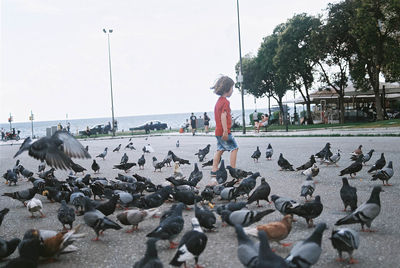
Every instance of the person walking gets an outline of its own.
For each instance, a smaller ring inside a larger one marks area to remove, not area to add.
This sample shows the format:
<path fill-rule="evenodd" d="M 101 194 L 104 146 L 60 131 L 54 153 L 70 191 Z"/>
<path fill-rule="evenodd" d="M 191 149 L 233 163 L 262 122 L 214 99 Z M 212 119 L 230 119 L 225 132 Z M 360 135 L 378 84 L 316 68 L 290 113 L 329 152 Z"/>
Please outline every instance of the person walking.
<path fill-rule="evenodd" d="M 215 130 L 215 134 L 217 141 L 217 150 L 214 156 L 212 169 L 211 176 L 216 176 L 216 172 L 222 155 L 225 151 L 230 151 L 230 165 L 232 168 L 236 168 L 236 162 L 238 150 L 238 146 L 231 132 L 232 119 L 231 115 L 230 102 L 226 99 L 232 96 L 233 91 L 234 81 L 227 76 L 221 76 L 217 81 L 211 89 L 214 89 L 214 93 L 220 96 L 215 106 L 214 111 L 214 116 L 216 124 Z"/>
<path fill-rule="evenodd" d="M 209 124 L 210 118 L 208 116 L 206 112 L 204 112 L 204 121 L 205 133 L 207 134 L 209 131 Z"/>
<path fill-rule="evenodd" d="M 191 113 L 190 119 L 192 131 L 192 135 L 194 136 L 196 131 L 196 119 L 197 119 L 195 115 L 193 114 L 195 113 Z"/>

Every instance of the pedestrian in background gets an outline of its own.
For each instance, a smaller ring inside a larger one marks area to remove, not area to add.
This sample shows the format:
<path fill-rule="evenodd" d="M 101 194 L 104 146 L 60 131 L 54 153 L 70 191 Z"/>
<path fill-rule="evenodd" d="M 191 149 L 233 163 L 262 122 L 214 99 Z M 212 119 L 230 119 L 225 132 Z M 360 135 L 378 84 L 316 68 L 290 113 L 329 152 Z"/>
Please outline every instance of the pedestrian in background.
<path fill-rule="evenodd" d="M 230 166 L 236 169 L 236 162 L 238 150 L 238 146 L 231 132 L 231 128 L 232 120 L 231 114 L 230 103 L 227 99 L 232 95 L 233 91 L 234 81 L 227 76 L 220 77 L 212 88 L 214 89 L 214 93 L 220 96 L 215 106 L 214 111 L 214 117 L 216 124 L 215 130 L 215 134 L 217 141 L 217 150 L 214 156 L 212 169 L 211 176 L 216 176 L 216 172 L 222 155 L 225 151 L 230 151 Z"/>
<path fill-rule="evenodd" d="M 191 113 L 190 119 L 192 131 L 192 135 L 194 136 L 196 131 L 196 119 L 197 119 L 195 115 L 193 114 L 195 113 Z"/>
<path fill-rule="evenodd" d="M 204 112 L 204 121 L 205 133 L 207 134 L 209 130 L 209 123 L 210 119 L 207 114 L 208 113 Z"/>

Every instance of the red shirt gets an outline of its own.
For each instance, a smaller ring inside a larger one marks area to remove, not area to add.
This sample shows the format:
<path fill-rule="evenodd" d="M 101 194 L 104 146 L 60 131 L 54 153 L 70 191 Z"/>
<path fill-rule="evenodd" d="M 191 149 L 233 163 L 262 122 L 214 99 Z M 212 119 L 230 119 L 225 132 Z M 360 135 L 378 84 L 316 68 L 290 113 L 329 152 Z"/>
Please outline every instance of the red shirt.
<path fill-rule="evenodd" d="M 228 113 L 227 114 L 227 122 L 228 134 L 231 133 L 231 122 L 232 124 L 231 113 L 230 104 L 228 100 L 224 97 L 220 97 L 217 102 L 215 106 L 214 113 L 214 117 L 216 122 L 215 135 L 218 136 L 222 136 L 223 134 L 223 130 L 221 120 L 221 114 L 224 112 Z"/>

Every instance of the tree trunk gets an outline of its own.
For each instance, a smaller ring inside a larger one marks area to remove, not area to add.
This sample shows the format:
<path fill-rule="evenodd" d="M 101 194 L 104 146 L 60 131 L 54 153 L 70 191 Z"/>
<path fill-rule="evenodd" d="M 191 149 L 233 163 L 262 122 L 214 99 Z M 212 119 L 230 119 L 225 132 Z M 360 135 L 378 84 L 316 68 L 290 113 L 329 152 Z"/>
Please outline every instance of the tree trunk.
<path fill-rule="evenodd" d="M 311 105 L 310 101 L 307 101 L 306 105 L 307 109 L 307 124 L 311 125 L 312 123 L 313 125 L 313 121 L 311 113 Z"/>
<path fill-rule="evenodd" d="M 340 124 L 344 124 L 345 122 L 345 110 L 344 101 L 344 97 L 343 95 L 339 95 L 339 103 L 340 115 L 339 119 L 340 117 Z"/>
<path fill-rule="evenodd" d="M 269 94 L 268 96 L 268 108 L 269 118 L 271 118 L 271 113 L 270 100 L 271 96 Z"/>
<path fill-rule="evenodd" d="M 287 133 L 288 131 L 288 126 L 287 117 L 284 111 L 283 107 L 282 98 L 279 98 L 278 104 L 279 106 L 282 117 L 283 122 L 281 122 L 285 125 L 286 131 Z"/>
<path fill-rule="evenodd" d="M 378 89 L 376 92 L 374 89 L 375 97 L 375 101 L 376 105 L 375 106 L 376 108 L 377 120 L 380 121 L 384 120 L 383 111 L 382 107 L 381 96 Z"/>

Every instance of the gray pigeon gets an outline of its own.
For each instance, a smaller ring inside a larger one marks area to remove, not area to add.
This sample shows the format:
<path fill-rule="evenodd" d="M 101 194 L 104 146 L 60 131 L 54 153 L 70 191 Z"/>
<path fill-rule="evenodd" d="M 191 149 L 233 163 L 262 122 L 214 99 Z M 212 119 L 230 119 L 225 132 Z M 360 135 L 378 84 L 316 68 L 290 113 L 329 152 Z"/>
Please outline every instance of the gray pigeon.
<path fill-rule="evenodd" d="M 285 258 L 290 267 L 298 267 L 305 268 L 310 267 L 315 264 L 316 264 L 320 256 L 322 251 L 321 246 L 321 242 L 323 233 L 326 228 L 326 223 L 319 223 L 316 227 L 313 233 L 305 240 L 296 244 L 292 249 L 289 255 Z"/>
<path fill-rule="evenodd" d="M 258 231 L 258 236 L 260 240 L 258 259 L 258 263 L 256 267 L 257 268 L 284 268 L 288 267 L 288 266 L 284 259 L 273 252 L 270 247 L 267 236 L 266 232 L 262 231 Z"/>
<path fill-rule="evenodd" d="M 278 195 L 272 195 L 271 198 L 272 202 L 274 202 L 275 208 L 283 215 L 291 214 L 287 211 L 289 211 L 289 209 L 299 206 L 300 204 L 293 200 L 289 198 L 277 196 Z"/>
<path fill-rule="evenodd" d="M 232 226 L 236 224 L 243 225 L 241 226 L 246 227 L 254 223 L 259 221 L 265 216 L 276 211 L 273 209 L 267 209 L 263 211 L 255 211 L 244 209 L 243 210 L 239 210 L 231 212 L 232 211 L 225 210 L 221 212 L 221 216 L 222 220 Z"/>
<path fill-rule="evenodd" d="M 0 260 L 9 256 L 14 252 L 21 240 L 18 238 L 10 239 L 12 240 L 7 241 L 0 237 Z"/>
<path fill-rule="evenodd" d="M 61 206 L 58 211 L 58 215 L 57 215 L 59 220 L 62 224 L 63 225 L 63 229 L 65 229 L 65 225 L 67 224 L 71 227 L 69 228 L 72 229 L 73 222 L 75 221 L 75 213 L 73 208 L 68 207 L 65 200 L 62 200 L 61 202 Z"/>
<path fill-rule="evenodd" d="M 162 263 L 158 257 L 156 245 L 156 242 L 159 240 L 155 238 L 149 238 L 147 241 L 147 247 L 146 251 L 145 256 L 133 265 L 133 268 L 162 268 L 163 264 Z"/>
<path fill-rule="evenodd" d="M 119 144 L 114 150 L 113 148 L 113 152 L 119 152 L 120 148 L 121 148 L 121 144 Z"/>
<path fill-rule="evenodd" d="M 216 179 L 218 183 L 219 184 L 220 184 L 224 183 L 227 179 L 227 172 L 225 168 L 224 161 L 225 160 L 221 160 L 219 169 L 216 172 Z"/>
<path fill-rule="evenodd" d="M 278 160 L 278 164 L 281 168 L 281 170 L 285 170 L 294 171 L 293 166 L 294 165 L 292 165 L 284 158 L 282 153 L 281 152 Z"/>
<path fill-rule="evenodd" d="M 300 196 L 303 196 L 307 202 L 307 196 L 313 197 L 312 196 L 312 195 L 315 190 L 315 184 L 312 178 L 312 176 L 308 176 L 306 180 L 303 183 L 301 187 L 301 192 Z"/>
<path fill-rule="evenodd" d="M 323 159 L 323 162 L 327 165 L 336 164 L 334 165 L 338 166 L 337 164 L 341 157 L 341 156 L 340 152 L 341 153 L 340 149 L 337 150 L 339 151 L 335 154 L 327 158 Z"/>
<path fill-rule="evenodd" d="M 271 145 L 272 144 L 268 144 L 268 146 L 266 150 L 266 156 L 267 160 L 271 160 L 273 153 L 273 149 Z"/>
<path fill-rule="evenodd" d="M 124 154 L 121 158 L 120 164 L 126 164 L 128 162 L 129 158 L 125 152 Z"/>
<path fill-rule="evenodd" d="M 392 163 L 392 161 L 389 161 L 389 164 L 384 168 L 378 171 L 377 172 L 376 174 L 372 175 L 372 181 L 379 179 L 382 180 L 384 186 L 393 186 L 387 182 L 392 177 L 394 173 Z M 386 180 L 386 185 L 385 183 Z"/>
<path fill-rule="evenodd" d="M 238 241 L 238 246 L 237 253 L 239 261 L 241 262 L 243 266 L 249 268 L 253 268 L 257 267 L 258 259 L 259 245 L 253 242 L 245 233 L 242 226 L 236 223 L 235 228 L 236 232 Z"/>
<path fill-rule="evenodd" d="M 368 231 L 373 232 L 370 228 L 372 222 L 379 214 L 381 209 L 380 198 L 380 192 L 384 191 L 382 190 L 381 186 L 375 186 L 372 191 L 371 195 L 368 201 L 360 206 L 354 211 L 350 214 L 336 222 L 335 225 L 340 226 L 338 225 L 351 224 L 360 223 L 363 231 Z M 367 225 L 368 230 L 364 230 L 364 225 Z"/>
<path fill-rule="evenodd" d="M 352 255 L 354 250 L 359 248 L 359 233 L 349 228 L 341 228 L 343 229 L 336 230 L 332 230 L 332 234 L 330 238 L 331 240 L 332 246 L 338 251 L 339 257 L 338 261 L 345 261 L 342 257 L 342 253 L 343 251 L 348 252 L 348 253 L 350 257 L 349 264 L 359 263 L 358 262 L 357 260 L 353 259 Z"/>
<path fill-rule="evenodd" d="M 103 152 L 103 153 L 100 154 L 95 157 L 97 157 L 102 158 L 104 161 L 106 154 L 107 156 L 108 147 L 106 147 Z"/>
<path fill-rule="evenodd" d="M 340 196 L 344 205 L 344 211 L 346 211 L 347 206 L 350 206 L 352 212 L 353 211 L 357 208 L 357 189 L 354 187 L 349 185 L 348 179 L 345 177 L 343 178 L 342 179 L 343 185 L 340 191 Z"/>
<path fill-rule="evenodd" d="M 252 157 L 255 163 L 257 161 L 258 163 L 258 159 L 259 159 L 261 155 L 261 151 L 259 150 L 259 146 L 257 146 L 256 151 L 255 150 L 251 156 L 251 159 Z"/>
<path fill-rule="evenodd" d="M 374 171 L 380 170 L 381 169 L 385 166 L 386 162 L 384 155 L 384 153 L 381 153 L 381 156 L 375 163 L 368 171 L 368 173 L 370 173 Z"/>

